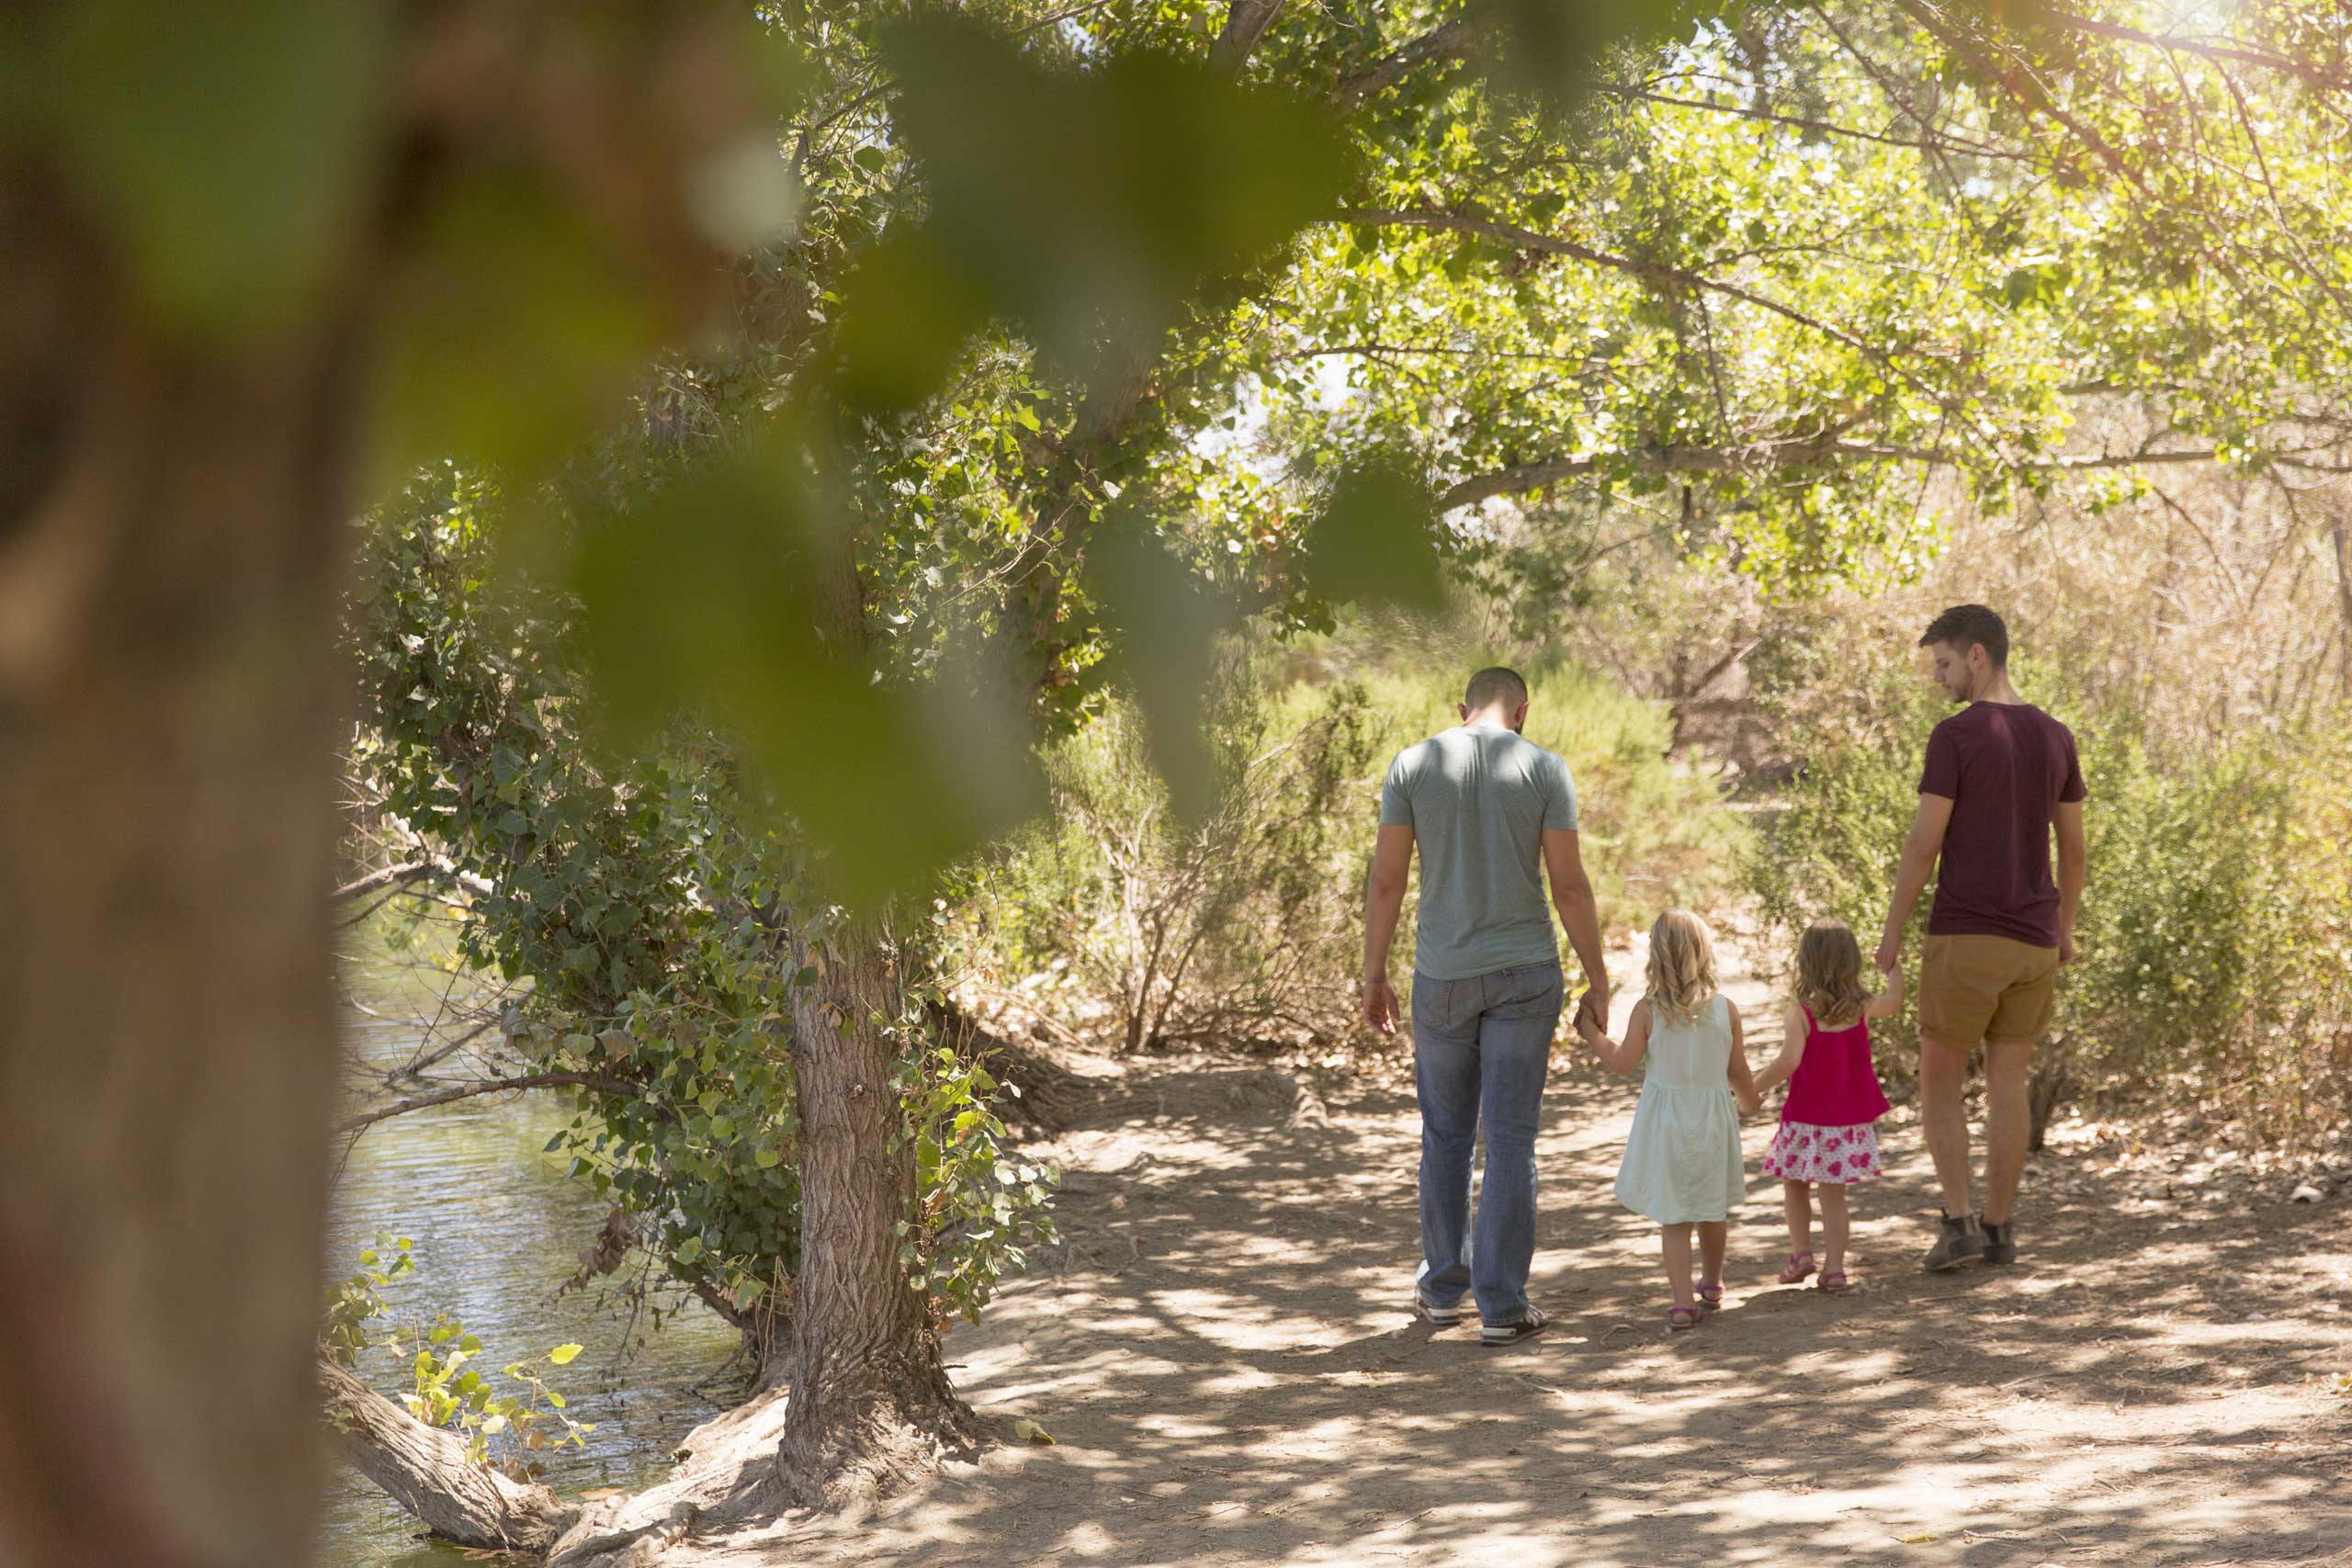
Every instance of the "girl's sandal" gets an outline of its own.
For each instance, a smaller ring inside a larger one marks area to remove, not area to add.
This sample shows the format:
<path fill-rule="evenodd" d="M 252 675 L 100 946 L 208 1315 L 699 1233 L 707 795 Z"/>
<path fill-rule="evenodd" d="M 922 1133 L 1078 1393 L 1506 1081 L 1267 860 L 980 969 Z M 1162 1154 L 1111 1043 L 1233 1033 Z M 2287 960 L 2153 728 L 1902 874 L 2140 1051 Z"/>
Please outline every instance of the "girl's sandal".
<path fill-rule="evenodd" d="M 1676 1305 L 1670 1308 L 1667 1315 L 1668 1327 L 1672 1331 L 1684 1331 L 1694 1327 L 1702 1320 L 1703 1313 L 1701 1307 Z"/>
<path fill-rule="evenodd" d="M 1779 1282 L 1783 1285 L 1795 1285 L 1815 1272 L 1814 1255 L 1808 1251 L 1792 1254 L 1788 1263 L 1779 1275 Z"/>
<path fill-rule="evenodd" d="M 1694 1288 L 1699 1306 L 1702 1313 L 1712 1313 L 1721 1310 L 1724 1287 L 1719 1282 L 1701 1282 Z"/>
<path fill-rule="evenodd" d="M 1853 1289 L 1844 1269 L 1829 1269 L 1822 1272 L 1816 1283 L 1816 1288 L 1826 1293 L 1845 1293 Z"/>

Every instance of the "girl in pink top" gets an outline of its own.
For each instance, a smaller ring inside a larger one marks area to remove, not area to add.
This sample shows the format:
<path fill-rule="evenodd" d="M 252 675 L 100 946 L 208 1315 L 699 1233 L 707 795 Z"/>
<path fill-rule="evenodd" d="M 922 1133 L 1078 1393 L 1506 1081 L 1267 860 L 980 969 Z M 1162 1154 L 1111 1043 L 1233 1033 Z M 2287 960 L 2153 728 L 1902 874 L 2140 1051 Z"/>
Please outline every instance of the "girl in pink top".
<path fill-rule="evenodd" d="M 1874 1071 L 1867 1021 L 1898 1012 L 1904 999 L 1900 970 L 1882 971 L 1883 984 L 1875 994 L 1864 988 L 1860 945 L 1845 923 L 1828 919 L 1811 925 L 1800 941 L 1793 998 L 1783 1012 L 1783 1048 L 1753 1079 L 1758 1096 L 1784 1079 L 1789 1082 L 1781 1123 L 1763 1162 L 1765 1173 L 1782 1179 L 1792 1252 L 1779 1281 L 1794 1285 L 1815 1270 L 1811 1246 L 1811 1199 L 1818 1189 L 1826 1246 L 1817 1288 L 1837 1294 L 1851 1288 L 1843 1267 L 1849 1221 L 1845 1187 L 1880 1173 L 1874 1122 L 1890 1108 Z"/>

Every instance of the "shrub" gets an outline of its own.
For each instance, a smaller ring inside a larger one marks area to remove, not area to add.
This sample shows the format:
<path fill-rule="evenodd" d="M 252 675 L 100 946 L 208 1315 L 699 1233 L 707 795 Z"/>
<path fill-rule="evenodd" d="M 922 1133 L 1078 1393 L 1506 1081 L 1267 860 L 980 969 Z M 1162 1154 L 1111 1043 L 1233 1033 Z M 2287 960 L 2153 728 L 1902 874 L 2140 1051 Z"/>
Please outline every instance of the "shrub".
<path fill-rule="evenodd" d="M 1053 976 L 1065 1002 L 1106 1017 L 1122 1048 L 1212 1039 L 1327 1038 L 1351 1017 L 1343 983 L 1356 940 L 1352 897 L 1362 879 L 1361 849 L 1351 818 L 1377 742 L 1361 687 L 1342 686 L 1323 694 L 1285 727 L 1251 672 L 1238 666 L 1227 669 L 1214 689 L 1209 726 L 1216 784 L 1212 809 L 1193 825 L 1173 818 L 1133 709 L 1114 703 L 1095 723 L 1053 748 L 1047 762 L 1056 811 L 975 874 L 956 931 L 967 981 L 999 991 Z"/>
<path fill-rule="evenodd" d="M 1478 660 L 1446 656 L 1442 674 L 1363 660 L 1355 669 L 1312 658 L 1288 666 L 1236 658 L 1216 683 L 1207 720 L 1216 779 L 1214 808 L 1195 825 L 1172 820 L 1134 712 L 1119 704 L 1049 755 L 1055 813 L 972 872 L 950 925 L 963 987 L 1049 1023 L 1070 1016 L 1128 1050 L 1149 1043 L 1330 1040 L 1353 1029 L 1363 894 L 1385 763 L 1397 749 L 1455 724 L 1460 679 Z M 1645 925 L 1658 907 L 1714 897 L 1742 830 L 1711 783 L 1668 761 L 1670 725 L 1663 705 L 1639 700 L 1578 667 L 1554 661 L 1529 669 L 1536 694 L 1527 735 L 1567 758 L 1579 790 L 1581 841 L 1606 920 L 1619 928 Z"/>
<path fill-rule="evenodd" d="M 2352 837 L 2352 744 L 2340 723 L 2281 732 L 2255 731 L 2199 746 L 2152 745 L 2143 714 L 2070 693 L 2063 666 L 2019 661 L 2018 684 L 2074 722 L 2090 796 L 2086 814 L 2090 872 L 2076 931 L 2077 959 L 2063 976 L 2049 1049 L 2039 1062 L 2038 1111 L 2044 1114 L 2073 1072 L 2122 1096 L 2218 1095 L 2268 1134 L 2306 1134 L 2339 1124 L 2351 1110 L 2352 879 L 2340 847 Z M 1801 769 L 1758 837 L 1743 875 L 1781 949 L 1811 919 L 1831 914 L 1853 923 L 1868 943 L 1883 912 L 1916 797 L 1920 751 L 1942 702 L 1905 672 L 1908 661 L 1882 656 L 1877 675 L 1852 684 L 1858 710 L 1819 727 Z M 1896 1089 L 1909 1082 L 1917 1018 L 1908 1007 L 1882 1032 L 1882 1068 Z M 1913 957 L 1933 889 L 1914 917 Z"/>

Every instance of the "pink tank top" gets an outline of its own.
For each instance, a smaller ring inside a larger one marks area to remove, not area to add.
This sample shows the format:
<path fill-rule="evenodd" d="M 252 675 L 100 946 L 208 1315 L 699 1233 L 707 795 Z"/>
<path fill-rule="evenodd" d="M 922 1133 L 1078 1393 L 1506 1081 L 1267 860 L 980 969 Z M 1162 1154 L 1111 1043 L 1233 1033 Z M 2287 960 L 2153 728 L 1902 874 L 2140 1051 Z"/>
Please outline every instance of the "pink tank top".
<path fill-rule="evenodd" d="M 1823 1031 L 1808 1009 L 1804 1010 L 1808 1033 L 1803 1058 L 1790 1080 L 1781 1120 L 1819 1126 L 1852 1126 L 1873 1122 L 1890 1108 L 1875 1073 L 1866 1020 L 1859 1018 L 1849 1026 L 1831 1032 Z"/>

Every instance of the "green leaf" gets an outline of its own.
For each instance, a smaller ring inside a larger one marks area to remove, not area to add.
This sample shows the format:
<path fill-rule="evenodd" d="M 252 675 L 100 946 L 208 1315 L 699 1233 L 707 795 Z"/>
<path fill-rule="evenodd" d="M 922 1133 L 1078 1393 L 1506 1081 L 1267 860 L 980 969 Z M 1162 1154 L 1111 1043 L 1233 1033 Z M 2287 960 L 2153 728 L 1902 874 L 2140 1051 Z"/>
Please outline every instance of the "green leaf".
<path fill-rule="evenodd" d="M 567 1365 L 582 1353 L 585 1346 L 577 1342 L 560 1345 L 548 1352 L 548 1359 L 557 1366 Z"/>

